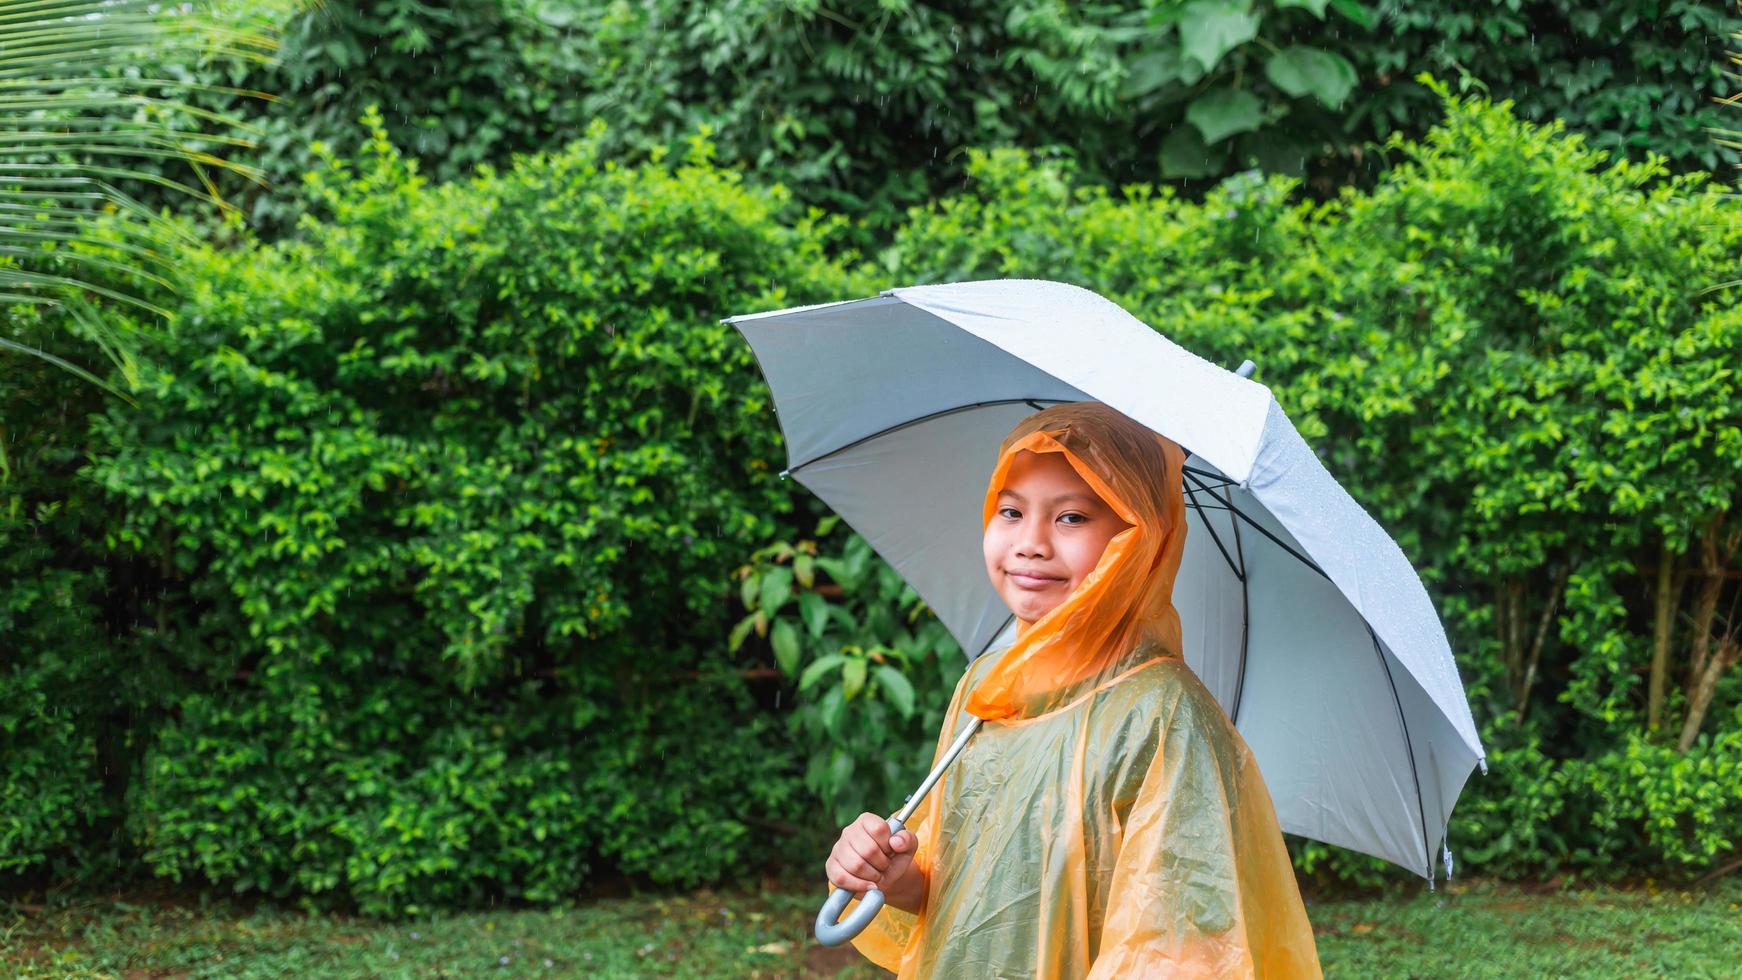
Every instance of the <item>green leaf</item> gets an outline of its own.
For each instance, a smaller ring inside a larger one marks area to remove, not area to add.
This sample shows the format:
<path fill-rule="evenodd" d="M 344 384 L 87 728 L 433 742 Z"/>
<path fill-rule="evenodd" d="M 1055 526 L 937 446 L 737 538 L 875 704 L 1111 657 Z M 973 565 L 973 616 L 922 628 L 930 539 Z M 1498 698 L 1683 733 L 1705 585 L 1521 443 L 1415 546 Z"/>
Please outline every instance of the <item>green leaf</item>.
<path fill-rule="evenodd" d="M 867 662 L 864 658 L 856 658 L 848 659 L 842 670 L 842 684 L 845 697 L 853 698 L 863 689 L 867 676 Z"/>
<path fill-rule="evenodd" d="M 879 686 L 889 701 L 904 718 L 912 715 L 915 703 L 915 693 L 911 683 L 899 670 L 886 664 L 875 667 L 875 675 Z"/>
<path fill-rule="evenodd" d="M 843 589 L 848 589 L 850 576 L 845 564 L 841 559 L 830 557 L 818 557 L 815 561 L 816 567 L 826 573 L 834 583 L 841 585 Z"/>
<path fill-rule="evenodd" d="M 844 791 L 853 774 L 857 763 L 850 753 L 836 749 L 829 767 L 828 774 L 829 785 L 834 788 L 837 792 Z"/>
<path fill-rule="evenodd" d="M 802 674 L 799 681 L 798 690 L 803 691 L 808 689 L 818 682 L 821 678 L 837 668 L 849 658 L 837 653 L 823 656 L 811 664 Z"/>
<path fill-rule="evenodd" d="M 838 686 L 832 688 L 823 695 L 818 704 L 818 713 L 826 730 L 832 735 L 838 735 L 839 723 L 846 699 L 842 688 Z"/>
<path fill-rule="evenodd" d="M 844 631 L 851 632 L 857 631 L 860 625 L 851 612 L 842 606 L 830 604 L 826 607 L 829 618 L 834 620 Z"/>
<path fill-rule="evenodd" d="M 955 649 L 955 640 L 943 623 L 935 619 L 930 619 L 919 627 L 917 653 L 923 657 Z"/>
<path fill-rule="evenodd" d="M 1182 125 L 1176 127 L 1163 142 L 1160 158 L 1163 175 L 1170 178 L 1192 178 L 1212 176 L 1221 172 L 1224 153 L 1208 149 L 1199 131 L 1192 125 Z"/>
<path fill-rule="evenodd" d="M 791 596 L 793 576 L 792 569 L 784 567 L 774 567 L 765 572 L 762 578 L 759 597 L 759 609 L 771 619 Z"/>
<path fill-rule="evenodd" d="M 736 653 L 741 647 L 755 623 L 756 616 L 752 614 L 744 617 L 732 630 L 729 636 L 729 650 Z"/>
<path fill-rule="evenodd" d="M 797 631 L 790 620 L 782 619 L 775 623 L 771 632 L 771 642 L 777 664 L 785 675 L 792 676 L 797 672 L 801 654 L 800 642 Z"/>
<path fill-rule="evenodd" d="M 819 520 L 814 533 L 814 538 L 821 539 L 830 534 L 839 523 L 841 519 L 838 514 L 829 514 Z"/>
<path fill-rule="evenodd" d="M 808 589 L 814 587 L 815 558 L 807 554 L 799 554 L 794 558 L 792 567 L 794 575 L 799 584 Z"/>
<path fill-rule="evenodd" d="M 900 597 L 910 589 L 905 580 L 894 567 L 885 563 L 879 563 L 876 567 L 878 595 L 887 608 L 899 605 Z"/>
<path fill-rule="evenodd" d="M 1378 19 L 1372 11 L 1358 0 L 1329 0 L 1329 6 L 1335 9 L 1345 17 L 1365 29 L 1370 30 L 1377 26 Z"/>
<path fill-rule="evenodd" d="M 756 599 L 760 581 L 756 574 L 752 573 L 742 580 L 740 588 L 740 597 L 745 609 L 754 610 L 757 604 Z"/>
<path fill-rule="evenodd" d="M 1329 4 L 1330 0 L 1275 0 L 1275 5 L 1278 9 L 1295 8 L 1307 9 L 1320 19 L 1324 18 L 1326 9 Z"/>
<path fill-rule="evenodd" d="M 1120 90 L 1120 97 L 1128 99 L 1147 95 L 1170 83 L 1181 79 L 1183 56 L 1177 44 L 1165 48 L 1149 51 L 1134 58 L 1127 66 L 1127 76 Z"/>
<path fill-rule="evenodd" d="M 1180 23 L 1181 45 L 1185 55 L 1197 61 L 1206 72 L 1213 69 L 1227 52 L 1255 38 L 1262 18 L 1231 4 L 1210 0 L 1195 0 L 1184 7 Z"/>
<path fill-rule="evenodd" d="M 862 582 L 874 556 L 872 548 L 864 538 L 855 534 L 848 542 L 844 550 L 843 559 L 843 567 L 849 581 L 842 583 L 844 588 L 851 589 L 855 588 Z"/>
<path fill-rule="evenodd" d="M 800 614 L 812 638 L 820 639 L 826 629 L 829 617 L 827 602 L 822 596 L 814 592 L 803 592 L 799 597 Z"/>
<path fill-rule="evenodd" d="M 1263 122 L 1263 102 L 1250 92 L 1223 88 L 1212 91 L 1193 102 L 1186 111 L 1186 119 L 1201 132 L 1206 145 L 1215 144 L 1234 134 L 1256 130 Z"/>
<path fill-rule="evenodd" d="M 1328 108 L 1338 109 L 1355 86 L 1357 77 L 1354 67 L 1340 55 L 1319 49 L 1297 45 L 1285 49 L 1271 58 L 1266 66 L 1266 77 L 1281 90 L 1291 96 L 1300 97 L 1310 94 Z"/>
<path fill-rule="evenodd" d="M 85 370 L 50 353 L 0 337 L 0 350 L 10 350 L 22 354 L 39 358 L 64 370 L 136 406 L 138 402 L 125 392 Z M 19 300 L 30 301 L 22 296 Z"/>

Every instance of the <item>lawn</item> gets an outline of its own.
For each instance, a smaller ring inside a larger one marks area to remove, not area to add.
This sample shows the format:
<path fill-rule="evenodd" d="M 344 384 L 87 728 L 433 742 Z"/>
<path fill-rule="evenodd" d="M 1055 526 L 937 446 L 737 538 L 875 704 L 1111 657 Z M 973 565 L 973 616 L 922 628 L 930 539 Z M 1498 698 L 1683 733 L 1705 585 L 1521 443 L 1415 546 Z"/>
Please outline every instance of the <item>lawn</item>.
<path fill-rule="evenodd" d="M 228 902 L 144 895 L 59 901 L 47 907 L 15 903 L 0 911 L 0 962 L 21 977 L 460 977 L 484 975 L 854 978 L 885 976 L 847 950 L 824 950 L 806 937 L 821 890 L 806 882 L 768 880 L 759 888 L 595 899 L 566 909 L 504 909 L 391 923 Z M 1594 889 L 1547 890 L 1484 882 L 1456 882 L 1435 892 L 1412 890 L 1381 898 L 1308 902 L 1328 977 L 1742 977 L 1742 882 L 1732 878 L 1695 892 Z"/>

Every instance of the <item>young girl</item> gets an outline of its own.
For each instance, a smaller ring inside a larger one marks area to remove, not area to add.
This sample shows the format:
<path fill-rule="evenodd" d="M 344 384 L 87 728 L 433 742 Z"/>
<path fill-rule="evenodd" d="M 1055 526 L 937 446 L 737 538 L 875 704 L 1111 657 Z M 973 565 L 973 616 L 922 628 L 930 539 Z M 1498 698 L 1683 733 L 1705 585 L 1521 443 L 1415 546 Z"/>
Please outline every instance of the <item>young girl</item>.
<path fill-rule="evenodd" d="M 853 943 L 870 959 L 904 977 L 1319 977 L 1316 949 L 1270 798 L 1251 752 L 1212 696 L 1181 658 L 1180 623 L 1171 599 L 1186 534 L 1181 447 L 1098 402 L 1050 407 L 1023 420 L 1003 441 L 984 503 L 984 558 L 992 583 L 1018 620 L 1015 643 L 972 664 L 958 685 L 937 746 L 940 754 L 971 715 L 987 720 L 903 831 L 891 836 L 882 817 L 867 812 L 844 830 L 826 862 L 830 883 L 856 892 L 881 887 L 889 905 Z"/>

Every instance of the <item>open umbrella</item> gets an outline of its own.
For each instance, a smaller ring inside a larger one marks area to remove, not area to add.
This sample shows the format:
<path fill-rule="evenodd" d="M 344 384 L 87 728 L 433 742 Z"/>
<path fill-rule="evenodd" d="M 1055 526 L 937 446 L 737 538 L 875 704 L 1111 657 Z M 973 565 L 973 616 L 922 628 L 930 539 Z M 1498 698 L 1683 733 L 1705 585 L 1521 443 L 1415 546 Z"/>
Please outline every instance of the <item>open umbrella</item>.
<path fill-rule="evenodd" d="M 1193 355 L 1091 290 L 1046 280 L 999 280 L 892 289 L 877 297 L 728 318 L 751 345 L 771 391 L 789 455 L 786 472 L 825 501 L 909 582 L 973 658 L 1011 640 L 1014 620 L 983 572 L 980 505 L 999 441 L 1023 416 L 1053 403 L 1098 400 L 1173 440 L 1190 453 L 1184 473 L 1189 531 L 1173 600 L 1183 628 L 1184 658 L 1217 698 L 1257 758 L 1283 830 L 1390 860 L 1433 881 L 1436 851 L 1451 865 L 1444 841 L 1452 804 L 1484 754 L 1442 625 L 1416 572 L 1391 538 L 1331 477 L 1264 386 Z"/>

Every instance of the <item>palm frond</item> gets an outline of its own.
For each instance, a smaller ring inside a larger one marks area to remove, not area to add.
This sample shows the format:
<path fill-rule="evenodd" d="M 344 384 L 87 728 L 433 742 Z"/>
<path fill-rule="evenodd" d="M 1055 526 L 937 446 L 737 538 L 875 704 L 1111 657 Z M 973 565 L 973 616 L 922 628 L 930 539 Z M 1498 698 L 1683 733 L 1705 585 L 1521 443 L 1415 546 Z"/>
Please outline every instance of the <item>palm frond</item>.
<path fill-rule="evenodd" d="M 230 160 L 221 153 L 252 147 L 251 128 L 234 116 L 191 104 L 188 97 L 203 92 L 271 99 L 266 93 L 181 79 L 127 77 L 131 65 L 206 64 L 212 59 L 267 60 L 278 43 L 266 17 L 242 17 L 210 0 L 190 5 L 144 0 L 0 0 L 0 257 L 0 302 L 39 304 L 63 309 L 78 334 L 95 343 L 131 384 L 133 363 L 124 343 L 103 321 L 102 305 L 115 304 L 164 316 L 164 307 L 146 296 L 174 287 L 170 241 L 187 233 L 117 189 L 123 183 L 150 185 L 231 211 L 211 175 L 223 170 L 263 185 L 259 170 Z M 125 398 L 125 394 L 54 353 L 7 338 L 0 318 L 0 348 L 43 358 Z M 102 233 L 89 230 L 89 218 L 114 215 Z M 193 172 L 191 183 L 169 175 L 176 164 Z"/>

